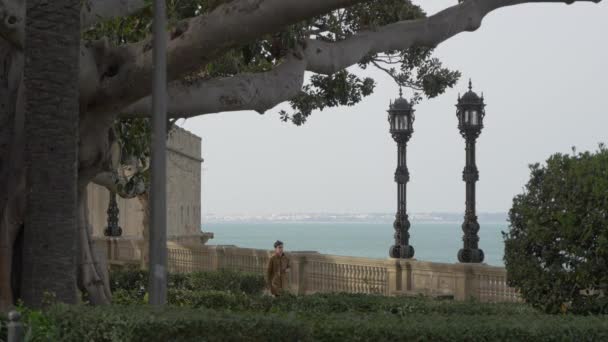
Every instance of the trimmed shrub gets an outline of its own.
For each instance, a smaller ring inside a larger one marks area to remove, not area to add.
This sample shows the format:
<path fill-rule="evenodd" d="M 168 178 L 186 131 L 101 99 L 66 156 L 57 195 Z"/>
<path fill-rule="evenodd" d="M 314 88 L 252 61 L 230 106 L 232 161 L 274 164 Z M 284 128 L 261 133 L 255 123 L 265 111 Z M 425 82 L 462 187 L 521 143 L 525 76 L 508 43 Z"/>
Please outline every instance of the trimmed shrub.
<path fill-rule="evenodd" d="M 388 316 L 383 314 L 367 315 L 359 315 L 353 313 L 337 314 L 317 318 L 311 320 L 314 341 L 405 341 L 409 340 L 420 341 L 576 341 L 580 340 L 591 341 L 602 341 L 608 338 L 608 322 L 602 317 L 549 316 L 543 315 L 530 316 L 524 315 L 516 315 L 504 317 L 497 315 L 493 316 L 481 315 L 449 316 L 434 314 L 414 314 L 403 317 Z"/>
<path fill-rule="evenodd" d="M 383 313 L 400 316 L 415 314 L 472 315 L 535 315 L 539 313 L 531 307 L 525 304 L 509 303 L 492 304 L 488 303 L 447 301 L 420 297 L 388 297 L 377 295 L 355 294 L 340 293 L 336 294 L 316 294 L 304 296 L 285 295 L 277 298 L 260 295 L 247 295 L 243 293 L 211 290 L 202 291 L 168 288 L 168 304 L 173 306 L 236 311 L 246 311 L 268 313 L 310 313 L 322 315 L 334 313 Z M 126 290 L 120 289 L 113 292 L 113 304 L 146 304 L 145 300 L 134 300 L 136 295 Z"/>
<path fill-rule="evenodd" d="M 195 308 L 209 308 L 222 310 L 239 311 L 250 311 L 252 300 L 247 296 L 243 294 L 223 291 L 197 291 L 177 289 L 168 289 L 168 303 L 175 306 Z"/>
<path fill-rule="evenodd" d="M 538 315 L 539 313 L 528 305 L 511 303 L 492 304 L 488 303 L 443 301 L 424 298 L 398 297 L 387 297 L 376 295 L 354 294 L 317 294 L 305 296 L 283 296 L 276 298 L 268 296 L 249 296 L 229 292 L 213 291 L 193 291 L 169 289 L 168 302 L 172 305 L 223 310 L 260 312 L 265 313 L 295 313 L 324 315 L 336 313 L 358 313 L 362 314 L 379 313 L 403 317 L 413 314 L 470 315 Z"/>
<path fill-rule="evenodd" d="M 204 290 L 227 291 L 252 295 L 261 294 L 266 286 L 263 275 L 242 272 L 222 269 L 222 270 L 210 272 L 199 272 L 187 274 L 175 274 L 169 277 L 169 288 L 182 288 L 190 290 Z"/>
<path fill-rule="evenodd" d="M 241 272 L 229 270 L 218 270 L 220 271 L 201 272 L 197 272 L 185 274 L 168 274 L 168 287 L 173 293 L 174 299 L 182 295 L 188 296 L 188 293 L 199 291 L 219 291 L 230 292 L 238 294 L 257 295 L 261 294 L 266 286 L 265 281 L 262 275 Z M 125 269 L 112 271 L 110 275 L 110 283 L 114 302 L 118 304 L 128 304 L 145 303 L 149 276 L 147 271 L 134 268 L 129 268 Z"/>
<path fill-rule="evenodd" d="M 42 336 L 37 335 L 40 329 L 33 325 L 30 337 L 34 341 L 203 341 L 402 341 L 406 340 L 429 341 L 608 341 L 608 319 L 604 316 L 590 316 L 586 317 L 570 315 L 555 316 L 542 314 L 500 315 L 475 314 L 469 315 L 422 314 L 416 313 L 401 316 L 382 312 L 365 314 L 356 312 L 345 312 L 319 315 L 315 312 L 278 314 L 243 312 L 237 313 L 218 310 L 207 310 L 184 308 L 155 308 L 143 305 L 133 306 L 113 306 L 97 307 L 75 306 L 56 306 L 47 311 L 45 322 L 50 322 L 53 329 L 49 330 L 47 325 Z"/>
<path fill-rule="evenodd" d="M 567 311 L 578 313 L 608 313 L 608 149 L 601 144 L 599 150 L 594 153 L 587 152 L 570 155 L 556 154 L 550 157 L 544 166 L 536 164 L 530 166 L 531 176 L 524 193 L 516 196 L 509 214 L 510 227 L 508 233 L 503 233 L 505 240 L 505 261 L 509 285 L 519 289 L 523 298 L 529 303 L 549 313 L 555 313 Z"/>
<path fill-rule="evenodd" d="M 404 317 L 414 314 L 466 315 L 535 315 L 539 313 L 528 305 L 516 303 L 481 303 L 473 301 L 448 301 L 423 297 L 390 297 L 378 295 L 354 294 L 341 293 L 337 294 L 317 294 L 305 296 L 287 296 L 276 298 L 271 298 L 271 304 L 257 304 L 258 307 L 268 306 L 272 311 L 293 312 L 302 312 L 318 314 L 343 313 L 347 312 L 358 313 L 381 313 Z"/>
<path fill-rule="evenodd" d="M 57 306 L 46 312 L 55 325 L 54 340 L 67 342 L 94 341 L 208 341 L 263 341 L 267 340 L 286 341 L 305 341 L 311 332 L 302 323 L 292 319 L 269 315 L 242 313 L 238 314 L 220 311 L 208 311 L 183 308 L 164 308 L 160 309 L 142 305 L 140 306 L 108 306 L 104 307 L 64 306 Z"/>
<path fill-rule="evenodd" d="M 127 268 L 115 269 L 111 269 L 110 276 L 110 287 L 115 300 L 118 292 L 119 293 L 118 297 L 124 298 L 125 300 L 130 297 L 135 298 L 142 301 L 149 285 L 149 279 L 148 272 L 135 267 L 125 267 Z"/>

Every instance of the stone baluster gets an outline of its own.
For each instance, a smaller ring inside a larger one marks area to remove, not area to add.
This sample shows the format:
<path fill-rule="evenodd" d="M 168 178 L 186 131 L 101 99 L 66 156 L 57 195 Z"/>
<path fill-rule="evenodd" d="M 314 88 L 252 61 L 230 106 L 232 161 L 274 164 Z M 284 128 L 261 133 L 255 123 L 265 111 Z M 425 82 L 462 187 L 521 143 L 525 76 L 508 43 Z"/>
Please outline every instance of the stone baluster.
<path fill-rule="evenodd" d="M 356 281 L 355 274 L 355 266 L 353 265 L 349 265 L 349 277 L 348 275 L 349 288 L 348 292 L 353 293 L 356 291 L 356 287 L 355 285 Z"/>
<path fill-rule="evenodd" d="M 322 291 L 323 291 L 327 292 L 329 289 L 329 265 L 327 262 L 323 262 L 322 264 L 323 270 L 322 275 L 323 273 L 323 282 Z"/>
<path fill-rule="evenodd" d="M 350 265 L 350 280 L 349 278 L 350 284 L 350 292 L 352 293 L 356 293 L 357 289 L 357 280 L 358 282 L 357 275 L 357 267 L 354 265 Z"/>
<path fill-rule="evenodd" d="M 355 281 L 356 287 L 355 292 L 357 293 L 361 293 L 362 291 L 362 286 L 361 276 L 362 276 L 360 267 L 357 264 L 355 267 L 355 273 L 356 283 Z"/>

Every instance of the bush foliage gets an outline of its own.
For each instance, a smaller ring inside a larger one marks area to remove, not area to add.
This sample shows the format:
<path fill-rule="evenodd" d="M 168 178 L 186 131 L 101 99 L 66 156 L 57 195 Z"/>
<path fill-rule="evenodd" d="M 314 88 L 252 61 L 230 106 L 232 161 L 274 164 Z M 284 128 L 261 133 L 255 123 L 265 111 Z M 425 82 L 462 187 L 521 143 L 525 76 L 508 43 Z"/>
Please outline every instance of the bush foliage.
<path fill-rule="evenodd" d="M 556 154 L 550 157 L 543 166 L 536 164 L 530 166 L 531 175 L 523 193 L 515 197 L 509 215 L 510 227 L 508 233 L 503 233 L 505 240 L 505 263 L 508 273 L 509 285 L 518 288 L 527 302 L 550 313 L 569 311 L 577 313 L 608 313 L 608 228 L 608 149 L 603 145 L 595 152 L 573 153 L 572 155 Z"/>
<path fill-rule="evenodd" d="M 251 296 L 229 292 L 215 291 L 194 291 L 169 289 L 168 300 L 170 305 L 185 307 L 223 310 L 268 313 L 297 313 L 319 315 L 325 315 L 339 313 L 348 313 L 359 314 L 374 313 L 399 316 L 406 316 L 414 314 L 465 315 L 501 315 L 505 316 L 518 315 L 534 315 L 539 314 L 530 306 L 512 303 L 493 304 L 472 302 L 460 302 L 436 300 L 420 297 L 388 297 L 376 295 L 352 294 L 341 293 L 333 294 L 316 294 L 304 296 L 298 296 L 288 295 L 276 298 L 268 296 Z"/>
<path fill-rule="evenodd" d="M 338 293 L 301 296 L 288 295 L 276 298 L 262 295 L 265 286 L 263 276 L 226 270 L 185 274 L 169 274 L 167 303 L 174 306 L 237 311 L 270 312 L 292 312 L 324 314 L 348 312 L 361 313 L 374 312 L 401 315 L 435 313 L 439 314 L 482 315 L 499 315 L 534 314 L 534 310 L 528 306 L 508 303 L 492 304 L 432 300 L 424 297 L 389 297 L 377 295 Z M 128 268 L 111 272 L 111 284 L 114 304 L 146 304 L 145 293 L 148 282 L 148 275 L 146 271 Z"/>
<path fill-rule="evenodd" d="M 414 312 L 406 314 L 381 312 L 358 312 L 352 311 L 320 314 L 314 311 L 265 313 L 261 312 L 234 312 L 223 310 L 167 307 L 159 309 L 143 305 L 126 306 L 114 305 L 102 307 L 74 306 L 56 306 L 44 312 L 45 319 L 30 325 L 30 341 L 256 341 L 402 341 L 406 340 L 425 341 L 602 341 L 608 340 L 608 320 L 604 317 L 595 316 L 585 317 L 570 315 L 553 316 L 534 312 L 511 315 L 486 314 L 474 313 L 462 315 L 457 311 L 423 313 Z M 360 300 L 376 301 L 374 296 L 361 296 Z M 471 307 L 477 303 L 468 303 Z"/>
<path fill-rule="evenodd" d="M 183 275 L 170 275 L 168 297 L 169 305 L 161 308 L 147 306 L 144 302 L 147 273 L 136 270 L 124 270 L 112 272 L 112 286 L 115 294 L 114 303 L 125 303 L 99 307 L 55 305 L 43 311 L 34 311 L 21 308 L 28 341 L 285 341 L 569 341 L 577 340 L 594 341 L 608 341 L 608 321 L 606 316 L 547 315 L 525 304 L 508 303 L 498 304 L 431 299 L 422 297 L 388 297 L 377 295 L 334 293 L 299 296 L 288 295 L 276 298 L 263 295 L 259 276 L 226 271 L 198 273 Z M 5 319 L 0 316 L 0 341 L 6 340 Z"/>
<path fill-rule="evenodd" d="M 218 270 L 220 271 L 201 272 L 197 272 L 186 274 L 169 274 L 168 279 L 168 297 L 177 299 L 181 296 L 193 291 L 221 291 L 242 294 L 252 295 L 261 294 L 265 287 L 265 281 L 262 275 L 226 270 Z M 113 295 L 113 302 L 120 304 L 127 304 L 142 303 L 146 302 L 146 292 L 149 276 L 147 271 L 133 268 L 124 268 L 126 269 L 113 270 L 110 275 L 110 284 Z"/>

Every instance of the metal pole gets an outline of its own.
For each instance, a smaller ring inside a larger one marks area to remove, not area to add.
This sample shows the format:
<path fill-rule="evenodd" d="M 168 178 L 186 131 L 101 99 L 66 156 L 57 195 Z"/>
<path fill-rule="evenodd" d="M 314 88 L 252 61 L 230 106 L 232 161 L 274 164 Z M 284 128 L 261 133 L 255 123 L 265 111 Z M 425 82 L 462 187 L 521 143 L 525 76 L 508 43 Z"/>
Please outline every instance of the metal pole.
<path fill-rule="evenodd" d="M 166 52 L 167 48 L 165 0 L 154 0 L 153 55 L 154 72 L 152 102 L 153 114 L 152 118 L 151 187 L 150 205 L 151 209 L 150 241 L 149 248 L 150 259 L 149 270 L 150 274 L 149 293 L 149 304 L 160 306 L 166 304 L 167 290 L 167 269 L 166 228 L 167 221 L 166 212 L 166 125 L 167 99 Z"/>
<path fill-rule="evenodd" d="M 463 172 L 463 179 L 466 184 L 466 189 L 465 214 L 464 221 L 462 225 L 462 229 L 464 233 L 463 240 L 463 248 L 458 253 L 458 258 L 460 262 L 467 263 L 481 263 L 484 259 L 484 251 L 478 248 L 478 243 L 479 239 L 478 234 L 480 227 L 477 219 L 475 205 L 475 183 L 479 178 L 478 172 L 475 161 L 475 148 L 476 136 L 466 136 L 466 161 L 465 168 Z"/>
<path fill-rule="evenodd" d="M 117 204 L 116 197 L 116 193 L 109 190 L 110 196 L 109 203 L 107 211 L 107 226 L 104 232 L 105 236 L 114 237 L 118 237 L 122 235 L 122 229 L 119 225 L 119 213 L 120 211 Z"/>
<path fill-rule="evenodd" d="M 406 184 L 409 180 L 409 172 L 407 168 L 406 155 L 407 142 L 409 139 L 409 135 L 393 136 L 397 142 L 398 148 L 398 165 L 395 174 L 395 181 L 397 184 L 397 211 L 393 226 L 395 230 L 394 238 L 395 244 L 389 249 L 389 256 L 393 258 L 411 258 L 415 255 L 413 246 L 409 245 L 409 232 L 410 224 L 406 210 Z"/>
<path fill-rule="evenodd" d="M 9 321 L 7 325 L 7 342 L 19 342 L 23 341 L 23 326 L 20 320 L 21 316 L 19 312 L 15 311 L 10 311 L 8 315 Z"/>

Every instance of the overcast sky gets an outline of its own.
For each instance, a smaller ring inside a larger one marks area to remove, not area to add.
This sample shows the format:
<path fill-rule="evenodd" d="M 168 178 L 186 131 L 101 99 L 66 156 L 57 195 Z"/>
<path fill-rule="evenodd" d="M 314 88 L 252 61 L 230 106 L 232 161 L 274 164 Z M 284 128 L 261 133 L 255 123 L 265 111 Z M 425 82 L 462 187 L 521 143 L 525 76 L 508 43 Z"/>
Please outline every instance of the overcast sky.
<path fill-rule="evenodd" d="M 440 45 L 434 52 L 448 67 L 462 71 L 463 76 L 457 86 L 435 99 L 425 100 L 416 107 L 415 131 L 408 147 L 408 166 L 411 175 L 407 196 L 408 212 L 464 211 L 464 142 L 458 132 L 454 106 L 458 93 L 466 91 L 468 78 L 472 77 L 474 90 L 483 92 L 487 103 L 485 125 L 477 144 L 477 161 L 480 177 L 477 187 L 477 207 L 480 212 L 508 211 L 514 195 L 521 192 L 529 176 L 528 164 L 545 160 L 553 152 L 570 152 L 572 145 L 579 150 L 595 149 L 598 143 L 608 141 L 608 1 L 598 4 L 588 3 L 523 5 L 497 10 L 485 18 L 481 28 L 475 32 L 459 34 Z M 376 92 L 355 106 L 314 112 L 305 126 L 299 127 L 280 121 L 277 113 L 281 105 L 261 116 L 254 112 L 237 112 L 208 115 L 181 121 L 180 125 L 203 138 L 202 214 L 258 214 L 298 212 L 393 212 L 396 208 L 396 186 L 392 178 L 396 165 L 396 146 L 389 134 L 386 110 L 390 99 L 398 96 L 397 86 L 381 73 L 365 71 L 358 74 L 373 76 L 377 81 Z M 417 0 L 430 15 L 457 1 Z"/>

